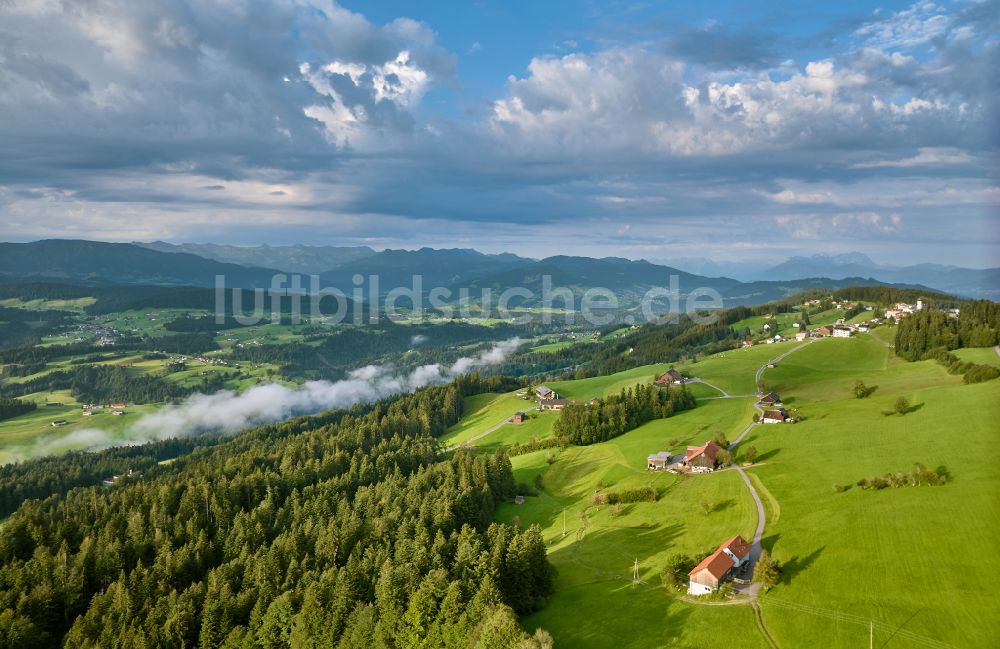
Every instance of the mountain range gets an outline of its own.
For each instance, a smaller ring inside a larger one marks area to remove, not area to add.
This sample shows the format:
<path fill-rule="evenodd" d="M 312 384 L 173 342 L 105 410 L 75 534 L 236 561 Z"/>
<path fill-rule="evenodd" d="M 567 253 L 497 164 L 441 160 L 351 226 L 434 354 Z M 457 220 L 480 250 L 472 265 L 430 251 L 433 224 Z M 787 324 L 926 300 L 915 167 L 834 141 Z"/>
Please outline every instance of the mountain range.
<path fill-rule="evenodd" d="M 995 300 L 1000 298 L 1000 268 L 974 269 L 928 263 L 905 266 L 891 266 L 879 265 L 862 253 L 849 253 L 841 255 L 819 255 L 794 257 L 765 271 L 763 277 L 775 280 L 808 277 L 826 277 L 837 279 L 854 276 L 871 277 L 885 282 L 926 285 L 945 292 L 970 297 L 981 297 Z"/>
<path fill-rule="evenodd" d="M 725 275 L 745 282 L 762 281 L 776 281 L 814 277 L 837 279 L 853 277 L 865 277 L 883 282 L 926 286 L 948 293 L 967 297 L 1000 300 L 1000 268 L 977 269 L 929 263 L 900 266 L 878 264 L 863 253 L 851 252 L 842 254 L 830 255 L 793 256 L 777 264 L 751 260 L 730 260 L 720 261 L 702 257 L 689 257 L 659 260 L 663 264 L 676 267 L 697 274 L 711 276 Z"/>
<path fill-rule="evenodd" d="M 247 266 L 280 269 L 287 272 L 307 274 L 319 274 L 341 265 L 359 260 L 376 254 L 375 250 L 366 246 L 351 247 L 294 245 L 272 246 L 266 244 L 258 246 L 243 246 L 193 243 L 175 244 L 159 241 L 151 242 L 134 242 L 132 244 L 160 252 L 193 254 L 208 259 Z"/>
<path fill-rule="evenodd" d="M 505 290 L 522 286 L 535 294 L 521 305 L 540 304 L 546 275 L 553 287 L 569 288 L 577 299 L 590 288 L 600 287 L 613 291 L 622 307 L 636 306 L 650 288 L 670 288 L 671 276 L 676 277 L 682 297 L 701 287 L 717 291 L 727 305 L 762 303 L 810 288 L 837 288 L 854 284 L 884 284 L 877 280 L 860 276 L 787 278 L 746 282 L 726 277 L 708 277 L 645 261 L 611 257 L 599 259 L 559 255 L 539 260 L 508 254 L 486 254 L 468 249 L 385 250 L 368 254 L 356 248 L 331 248 L 330 268 L 319 273 L 322 287 L 337 287 L 348 295 L 357 284 L 357 275 L 364 276 L 367 293 L 371 276 L 378 276 L 380 295 L 396 287 L 412 288 L 414 275 L 421 275 L 423 293 L 438 286 L 452 290 L 451 300 L 459 298 L 459 289 L 467 288 L 474 302 L 487 287 L 492 291 L 494 301 Z M 43 281 L 92 285 L 147 285 L 213 287 L 217 276 L 225 275 L 227 287 L 257 288 L 270 286 L 275 273 L 299 270 L 238 264 L 180 251 L 163 252 L 144 245 L 72 240 L 46 240 L 29 243 L 0 243 L 0 281 Z M 246 252 L 245 259 L 284 259 L 297 269 L 316 270 L 324 263 L 320 248 L 289 246 Z M 226 246 L 211 246 L 203 249 L 231 259 L 235 253 Z M 552 301 L 559 308 L 559 298 Z"/>

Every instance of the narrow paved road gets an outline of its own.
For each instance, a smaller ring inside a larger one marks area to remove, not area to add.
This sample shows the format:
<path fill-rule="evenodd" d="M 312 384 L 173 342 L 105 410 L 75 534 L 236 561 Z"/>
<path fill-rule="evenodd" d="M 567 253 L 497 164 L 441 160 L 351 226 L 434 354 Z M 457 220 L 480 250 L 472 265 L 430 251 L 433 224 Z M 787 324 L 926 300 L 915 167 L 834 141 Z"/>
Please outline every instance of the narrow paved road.
<path fill-rule="evenodd" d="M 749 566 L 748 570 L 752 574 L 754 566 L 761 553 L 761 541 L 766 523 L 766 514 L 761 500 L 757 492 L 743 468 L 734 462 L 734 467 L 742 478 L 756 506 L 758 519 L 757 525 L 751 546 Z M 762 365 L 755 373 L 755 383 L 757 387 L 757 396 L 762 396 L 761 378 L 768 366 L 776 363 L 793 353 L 813 343 L 816 339 L 811 339 L 805 343 L 789 350 Z M 731 453 L 736 447 L 754 427 L 758 425 L 758 422 L 751 422 L 728 447 Z M 750 585 L 737 587 L 736 590 L 753 598 L 757 596 L 760 584 L 752 583 Z M 755 403 L 754 407 L 760 415 L 764 411 Z"/>
<path fill-rule="evenodd" d="M 511 415 L 499 423 L 479 434 L 461 443 L 455 444 L 444 449 L 443 452 L 448 452 L 464 446 L 468 446 L 494 432 L 506 424 L 511 422 L 513 415 Z M 539 409 L 535 406 L 530 408 L 526 408 L 521 412 L 529 412 Z"/>

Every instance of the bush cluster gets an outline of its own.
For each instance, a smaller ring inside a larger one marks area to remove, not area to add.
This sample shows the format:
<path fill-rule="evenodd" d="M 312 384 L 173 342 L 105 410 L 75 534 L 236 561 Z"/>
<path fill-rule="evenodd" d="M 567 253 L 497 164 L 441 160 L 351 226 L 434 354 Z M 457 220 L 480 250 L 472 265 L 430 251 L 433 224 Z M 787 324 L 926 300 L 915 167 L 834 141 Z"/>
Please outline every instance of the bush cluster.
<path fill-rule="evenodd" d="M 887 473 L 882 476 L 863 478 L 857 482 L 857 486 L 866 490 L 872 489 L 877 490 L 891 487 L 915 486 L 920 485 L 939 486 L 946 483 L 946 475 L 943 469 L 932 470 L 917 462 L 913 471 L 907 473 L 901 472 Z"/>

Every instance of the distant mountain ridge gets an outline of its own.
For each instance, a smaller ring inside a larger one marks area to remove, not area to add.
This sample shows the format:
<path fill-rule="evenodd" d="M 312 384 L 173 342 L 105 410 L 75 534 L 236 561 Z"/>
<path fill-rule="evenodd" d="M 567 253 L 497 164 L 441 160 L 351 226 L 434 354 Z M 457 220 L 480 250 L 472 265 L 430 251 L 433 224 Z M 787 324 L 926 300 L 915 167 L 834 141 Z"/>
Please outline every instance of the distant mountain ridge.
<path fill-rule="evenodd" d="M 220 262 L 189 253 L 164 253 L 131 244 L 76 240 L 51 239 L 27 243 L 0 243 L 0 279 L 13 280 L 46 281 L 79 283 L 93 285 L 138 284 L 170 286 L 212 287 L 217 275 L 225 275 L 228 285 L 252 288 L 268 286 L 275 270 Z"/>
<path fill-rule="evenodd" d="M 990 299 L 1000 299 L 1000 268 L 974 269 L 927 263 L 900 267 L 879 265 L 864 254 L 857 252 L 838 255 L 819 255 L 793 257 L 765 271 L 762 275 L 769 280 L 783 280 L 807 277 L 828 277 L 832 279 L 840 279 L 848 277 L 870 277 L 884 282 L 923 285 L 948 293 L 969 297 L 984 297 Z"/>
<path fill-rule="evenodd" d="M 132 243 L 135 245 L 165 253 L 187 253 L 222 262 L 249 266 L 279 269 L 283 271 L 307 274 L 319 274 L 345 264 L 375 255 L 376 251 L 367 246 L 344 247 L 336 246 L 315 246 L 301 245 L 271 246 L 266 244 L 259 246 L 243 246 L 187 243 L 183 244 L 173 244 L 160 241 Z"/>
<path fill-rule="evenodd" d="M 605 288 L 615 293 L 621 307 L 637 306 L 645 293 L 652 288 L 670 288 L 671 277 L 676 277 L 682 299 L 698 288 L 715 290 L 721 295 L 726 306 L 767 302 L 810 288 L 837 288 L 854 284 L 880 285 L 885 283 L 862 275 L 827 278 L 821 276 L 744 282 L 728 277 L 708 277 L 642 260 L 635 261 L 616 257 L 595 258 L 559 255 L 537 260 L 510 254 L 484 254 L 474 250 L 421 248 L 417 250 L 385 250 L 351 260 L 320 274 L 321 287 L 336 287 L 350 296 L 360 275 L 368 298 L 372 276 L 377 276 L 379 296 L 395 288 L 411 288 L 417 274 L 422 278 L 422 292 L 438 287 L 452 289 L 451 301 L 460 298 L 459 289 L 467 288 L 474 300 L 488 287 L 496 300 L 506 289 L 525 287 L 535 295 L 524 304 L 541 304 L 544 276 L 550 276 L 552 288 L 569 288 L 578 299 L 591 288 Z M 257 288 L 270 286 L 273 275 L 290 269 L 247 266 L 214 260 L 185 252 L 161 252 L 142 245 L 69 240 L 48 240 L 29 243 L 0 243 L 0 280 L 66 282 L 93 285 L 146 285 L 212 287 L 217 275 L 225 275 L 227 287 Z M 311 269 L 324 262 L 322 255 L 307 260 Z M 926 288 L 907 283 L 907 287 Z"/>

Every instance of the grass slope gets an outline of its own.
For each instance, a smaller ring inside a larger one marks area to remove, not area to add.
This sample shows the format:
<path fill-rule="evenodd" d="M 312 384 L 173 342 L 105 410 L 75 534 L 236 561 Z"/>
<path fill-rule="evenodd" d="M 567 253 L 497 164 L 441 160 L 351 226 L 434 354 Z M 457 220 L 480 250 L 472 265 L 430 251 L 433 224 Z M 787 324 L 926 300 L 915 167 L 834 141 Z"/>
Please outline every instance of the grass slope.
<path fill-rule="evenodd" d="M 550 558 L 559 571 L 557 590 L 547 608 L 523 621 L 527 629 L 539 626 L 549 629 L 561 645 L 576 647 L 606 647 L 627 638 L 633 647 L 712 647 L 727 642 L 747 647 L 766 647 L 752 628 L 754 623 L 750 607 L 708 606 L 681 601 L 661 586 L 659 574 L 671 554 L 707 552 L 735 533 L 751 535 L 757 516 L 738 473 L 727 471 L 689 478 L 645 471 L 646 455 L 669 447 L 673 439 L 677 448 L 707 440 L 717 426 L 735 427 L 750 418 L 750 399 L 704 401 L 698 408 L 663 420 L 655 420 L 609 442 L 586 447 L 572 447 L 560 453 L 550 467 L 543 451 L 512 458 L 517 482 L 535 484 L 535 476 L 541 476 L 542 491 L 523 505 L 502 504 L 497 519 L 511 522 L 516 516 L 522 525 L 539 524 L 549 547 Z M 649 485 L 661 492 L 658 502 L 626 504 L 619 515 L 614 517 L 608 506 L 592 506 L 589 499 L 596 490 L 618 490 Z M 632 560 L 638 559 L 641 584 L 631 585 Z M 564 516 L 567 535 L 563 536 Z"/>
<path fill-rule="evenodd" d="M 780 518 L 768 522 L 764 543 L 785 566 L 785 581 L 763 599 L 765 621 L 781 647 L 821 641 L 824 647 L 855 647 L 865 641 L 867 626 L 849 621 L 829 619 L 830 611 L 873 619 L 877 623 L 876 641 L 892 647 L 925 646 L 899 634 L 889 640 L 894 628 L 964 647 L 990 647 L 1000 641 L 1000 616 L 996 611 L 992 576 L 1000 573 L 1000 558 L 995 551 L 1000 518 L 996 495 L 1000 489 L 1000 453 L 997 449 L 995 421 L 1000 417 L 1000 382 L 966 386 L 934 362 L 903 363 L 873 338 L 862 336 L 853 340 L 824 340 L 785 359 L 765 377 L 805 418 L 800 424 L 757 428 L 745 443 L 754 444 L 769 461 L 752 471 L 780 505 Z M 863 491 L 855 486 L 843 493 L 834 493 L 831 484 L 851 485 L 861 478 L 912 469 L 914 463 L 946 467 L 952 478 L 945 486 Z M 849 390 L 856 377 L 878 389 L 865 400 L 854 399 Z M 908 415 L 884 415 L 898 396 L 905 396 L 916 406 Z M 810 612 L 794 611 L 780 605 L 787 601 L 816 608 Z"/>
<path fill-rule="evenodd" d="M 803 418 L 798 424 L 755 427 L 741 447 L 756 446 L 760 461 L 748 472 L 768 511 L 764 544 L 784 566 L 783 583 L 760 599 L 764 621 L 779 646 L 857 647 L 866 642 L 868 620 L 874 621 L 877 645 L 898 648 L 931 646 L 992 647 L 1000 641 L 1000 616 L 995 608 L 991 577 L 1000 573 L 995 539 L 1000 535 L 1000 462 L 995 423 L 1000 417 L 1000 381 L 967 386 L 935 362 L 905 363 L 883 344 L 894 332 L 886 327 L 875 336 L 823 340 L 798 350 L 764 373 L 763 381 Z M 512 458 L 518 483 L 541 484 L 540 493 L 521 506 L 502 504 L 497 519 L 540 525 L 559 574 L 556 592 L 546 608 L 524 620 L 526 628 L 547 627 L 561 645 L 577 647 L 671 647 L 766 646 L 748 606 L 709 606 L 680 599 L 660 585 L 659 573 L 670 554 L 704 552 L 735 532 L 749 536 L 757 519 L 745 488 L 732 470 L 689 478 L 645 472 L 646 454 L 703 442 L 719 429 L 731 437 L 743 429 L 753 412 L 751 398 L 702 400 L 697 409 L 647 424 L 607 443 L 562 450 L 550 466 L 543 451 Z M 794 342 L 727 352 L 686 364 L 683 370 L 739 395 L 753 393 L 755 369 L 795 346 Z M 945 468 L 951 477 L 947 485 L 864 491 L 854 486 L 836 494 L 832 484 L 853 485 L 859 478 L 912 469 L 914 462 Z M 663 371 L 658 365 L 607 377 L 551 384 L 558 391 L 578 400 L 609 393 Z M 658 502 L 626 505 L 620 514 L 589 504 L 593 492 L 649 485 L 662 493 Z M 520 427 L 506 426 L 487 438 L 491 448 L 548 432 L 552 424 L 541 417 Z M 992 362 L 993 349 L 958 350 L 961 357 L 978 362 Z M 510 396 L 491 395 L 475 410 L 500 409 Z M 897 397 L 905 396 L 914 406 L 905 416 L 891 413 Z M 858 379 L 874 390 L 867 399 L 856 399 L 851 388 Z M 631 584 L 631 562 L 638 557 L 642 585 Z M 706 516 L 701 503 L 712 504 Z"/>

